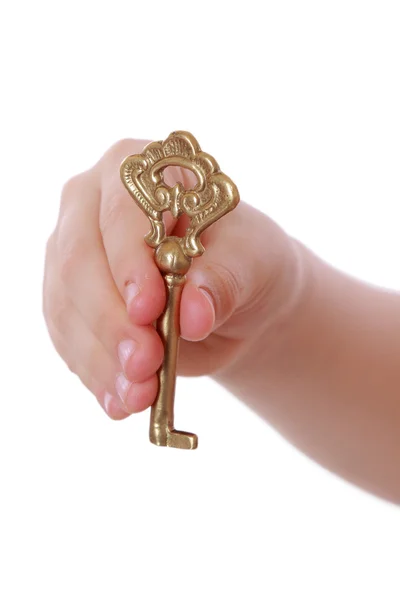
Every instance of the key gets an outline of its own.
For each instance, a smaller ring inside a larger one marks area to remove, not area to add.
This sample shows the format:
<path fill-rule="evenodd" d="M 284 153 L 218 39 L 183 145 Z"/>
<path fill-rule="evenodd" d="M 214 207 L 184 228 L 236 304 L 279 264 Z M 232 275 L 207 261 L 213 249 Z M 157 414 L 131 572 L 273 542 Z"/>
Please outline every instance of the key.
<path fill-rule="evenodd" d="M 154 258 L 166 284 L 167 298 L 165 310 L 157 322 L 157 329 L 163 342 L 165 353 L 163 363 L 158 373 L 159 385 L 157 397 L 151 409 L 150 426 L 150 441 L 156 445 L 185 449 L 196 449 L 198 442 L 197 435 L 174 429 L 174 407 L 176 372 L 180 333 L 180 300 L 187 273 L 194 258 L 202 255 L 205 249 L 201 242 L 200 237 L 204 230 L 236 207 L 239 201 L 239 194 L 235 185 L 220 169 L 214 158 L 202 150 L 192 134 L 182 131 L 175 131 L 166 140 L 148 144 L 140 154 L 126 157 L 120 167 L 121 180 L 135 202 L 150 220 L 150 230 L 145 237 L 146 243 L 155 250 Z M 170 188 L 163 179 L 163 171 L 170 166 L 177 166 L 194 172 L 197 181 L 192 189 L 186 190 L 180 182 Z M 189 217 L 189 225 L 183 238 L 167 236 L 163 219 L 164 211 L 170 211 L 175 220 L 185 214 Z"/>

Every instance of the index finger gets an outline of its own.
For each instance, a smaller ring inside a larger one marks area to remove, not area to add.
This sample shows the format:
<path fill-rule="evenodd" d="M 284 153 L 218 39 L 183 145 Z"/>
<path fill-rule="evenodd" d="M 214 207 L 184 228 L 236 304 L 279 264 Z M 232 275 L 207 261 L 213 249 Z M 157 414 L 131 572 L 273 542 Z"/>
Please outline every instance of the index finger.
<path fill-rule="evenodd" d="M 165 286 L 161 275 L 153 259 L 153 250 L 145 243 L 144 238 L 150 228 L 150 224 L 146 216 L 137 206 L 121 182 L 119 167 L 124 158 L 132 154 L 139 154 L 148 142 L 144 140 L 122 140 L 115 145 L 105 154 L 96 167 L 101 195 L 99 217 L 99 225 L 110 270 L 116 285 L 125 300 L 131 320 L 138 325 L 148 325 L 159 317 L 165 305 Z M 174 185 L 181 177 L 180 168 L 174 168 L 164 175 L 168 183 Z M 168 213 L 164 217 L 167 233 L 171 231 L 174 225 L 173 217 Z"/>

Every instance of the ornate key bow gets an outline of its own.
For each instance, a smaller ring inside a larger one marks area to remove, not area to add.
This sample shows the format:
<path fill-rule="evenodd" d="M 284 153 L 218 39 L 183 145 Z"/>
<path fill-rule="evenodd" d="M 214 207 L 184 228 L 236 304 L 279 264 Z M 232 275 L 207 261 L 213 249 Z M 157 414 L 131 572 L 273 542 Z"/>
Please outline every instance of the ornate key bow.
<path fill-rule="evenodd" d="M 155 249 L 155 262 L 163 275 L 167 291 L 166 308 L 157 323 L 157 329 L 163 342 L 165 351 L 164 362 L 159 371 L 159 388 L 157 398 L 151 409 L 150 439 L 155 445 L 189 449 L 197 448 L 197 435 L 174 429 L 174 403 L 177 357 L 180 333 L 179 322 L 179 306 L 184 283 L 193 258 L 202 254 L 205 249 L 200 240 L 201 233 L 217 220 L 235 208 L 239 201 L 239 193 L 234 183 L 220 170 L 214 158 L 201 150 L 194 136 L 187 132 L 175 131 L 163 142 L 152 142 L 145 147 L 141 154 L 129 156 L 121 164 L 120 171 L 122 182 L 136 203 L 150 220 L 151 230 L 145 237 L 147 244 Z M 180 182 L 170 188 L 163 179 L 163 171 L 169 166 L 177 166 L 189 170 L 195 174 L 197 182 L 193 189 L 186 190 Z M 185 213 L 189 218 L 189 225 L 183 238 L 167 236 L 162 215 L 163 211 L 169 211 L 176 220 Z"/>

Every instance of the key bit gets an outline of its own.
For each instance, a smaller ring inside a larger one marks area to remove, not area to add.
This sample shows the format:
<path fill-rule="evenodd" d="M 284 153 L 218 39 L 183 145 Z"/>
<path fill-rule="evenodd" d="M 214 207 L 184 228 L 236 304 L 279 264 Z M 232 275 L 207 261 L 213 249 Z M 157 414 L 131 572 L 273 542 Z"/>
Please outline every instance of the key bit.
<path fill-rule="evenodd" d="M 203 254 L 205 249 L 200 240 L 200 236 L 205 229 L 236 207 L 239 201 L 239 194 L 235 185 L 220 169 L 214 158 L 202 150 L 192 134 L 182 131 L 175 131 L 166 140 L 148 144 L 140 154 L 128 156 L 121 164 L 120 171 L 122 182 L 138 206 L 149 218 L 151 229 L 145 237 L 146 243 L 155 250 L 154 258 L 166 284 L 167 298 L 165 310 L 157 322 L 157 329 L 163 342 L 165 353 L 163 363 L 158 373 L 159 385 L 157 397 L 151 409 L 150 426 L 150 441 L 156 445 L 187 449 L 196 449 L 198 442 L 197 435 L 174 429 L 174 404 L 177 362 L 180 333 L 180 300 L 188 271 L 194 258 Z M 163 175 L 165 168 L 175 166 L 190 170 L 196 177 L 196 183 L 192 189 L 186 190 L 180 181 L 171 187 L 165 183 Z M 189 217 L 189 225 L 183 238 L 167 236 L 163 219 L 163 211 L 170 211 L 175 220 L 185 214 Z"/>

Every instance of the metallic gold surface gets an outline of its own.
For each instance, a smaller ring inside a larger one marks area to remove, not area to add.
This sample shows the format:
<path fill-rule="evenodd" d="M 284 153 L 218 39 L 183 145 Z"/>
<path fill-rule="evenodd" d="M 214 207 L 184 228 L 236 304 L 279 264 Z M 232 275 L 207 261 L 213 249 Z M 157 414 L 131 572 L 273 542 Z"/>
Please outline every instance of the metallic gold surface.
<path fill-rule="evenodd" d="M 159 388 L 157 398 L 151 409 L 150 439 L 155 445 L 187 449 L 197 448 L 197 435 L 174 430 L 174 402 L 177 360 L 180 332 L 180 300 L 187 273 L 193 258 L 202 254 L 205 250 L 199 237 L 207 227 L 235 208 L 239 201 L 239 194 L 235 185 L 220 169 L 214 158 L 203 152 L 195 138 L 188 132 L 178 131 L 173 133 L 163 142 L 153 142 L 147 145 L 141 154 L 129 156 L 121 163 L 120 173 L 123 184 L 139 207 L 150 220 L 151 230 L 145 237 L 147 244 L 155 249 L 155 262 L 163 275 L 167 292 L 166 308 L 157 323 L 157 329 L 163 342 L 165 351 L 163 364 L 159 371 Z M 163 173 L 166 167 L 174 166 L 190 170 L 195 174 L 197 182 L 192 189 L 186 190 L 181 182 L 171 187 L 164 182 Z M 166 235 L 162 213 L 169 210 L 176 220 L 185 213 L 189 218 L 189 225 L 183 238 Z"/>

